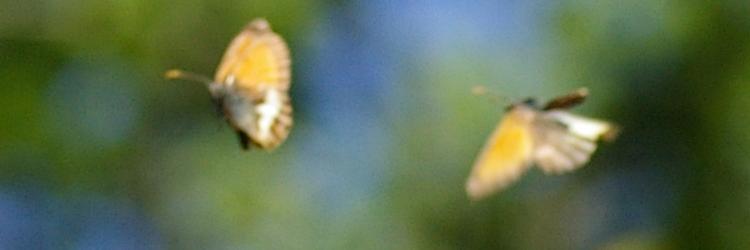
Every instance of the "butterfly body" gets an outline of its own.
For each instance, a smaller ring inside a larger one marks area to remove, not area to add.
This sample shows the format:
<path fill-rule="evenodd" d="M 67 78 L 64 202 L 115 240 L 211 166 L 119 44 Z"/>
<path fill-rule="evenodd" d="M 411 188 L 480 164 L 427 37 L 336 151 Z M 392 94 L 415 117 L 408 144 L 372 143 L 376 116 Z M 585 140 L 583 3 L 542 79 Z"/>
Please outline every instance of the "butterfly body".
<path fill-rule="evenodd" d="M 616 130 L 611 123 L 578 116 L 570 113 L 565 110 L 581 103 L 587 95 L 585 88 L 574 93 L 554 99 L 542 107 L 537 107 L 533 98 L 511 105 L 498 127 L 487 142 L 477 159 L 466 185 L 466 190 L 471 199 L 480 199 L 505 188 L 515 181 L 530 167 L 534 164 L 538 166 L 546 173 L 564 173 L 577 168 L 589 161 L 591 154 L 596 150 L 596 140 L 611 138 Z"/>

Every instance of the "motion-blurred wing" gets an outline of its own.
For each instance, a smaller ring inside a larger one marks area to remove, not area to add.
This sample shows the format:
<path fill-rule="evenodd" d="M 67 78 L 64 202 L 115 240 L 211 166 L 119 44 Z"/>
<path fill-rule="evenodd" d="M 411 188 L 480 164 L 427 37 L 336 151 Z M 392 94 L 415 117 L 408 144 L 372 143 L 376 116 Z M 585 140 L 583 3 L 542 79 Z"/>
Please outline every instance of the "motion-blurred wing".
<path fill-rule="evenodd" d="M 475 200 L 480 199 L 494 192 L 501 190 L 519 178 L 522 173 L 528 168 L 533 148 L 533 143 L 531 123 L 536 112 L 525 106 L 516 106 L 510 110 L 503 119 L 498 127 L 485 145 L 474 166 L 466 185 L 466 189 L 470 198 Z"/>
<path fill-rule="evenodd" d="M 215 75 L 215 82 L 223 84 L 235 84 L 237 88 L 256 92 L 269 88 L 273 88 L 283 91 L 287 91 L 290 83 L 290 58 L 288 49 L 283 39 L 272 31 L 268 22 L 263 19 L 256 19 L 249 24 L 230 44 L 224 55 Z"/>
<path fill-rule="evenodd" d="M 533 123 L 534 137 L 534 152 L 533 157 L 537 165 L 546 173 L 564 173 L 575 169 L 583 165 L 589 161 L 591 155 L 595 150 L 597 146 L 595 142 L 601 138 L 611 138 L 615 132 L 614 126 L 607 122 L 592 119 L 579 116 L 563 111 L 542 112 Z"/>

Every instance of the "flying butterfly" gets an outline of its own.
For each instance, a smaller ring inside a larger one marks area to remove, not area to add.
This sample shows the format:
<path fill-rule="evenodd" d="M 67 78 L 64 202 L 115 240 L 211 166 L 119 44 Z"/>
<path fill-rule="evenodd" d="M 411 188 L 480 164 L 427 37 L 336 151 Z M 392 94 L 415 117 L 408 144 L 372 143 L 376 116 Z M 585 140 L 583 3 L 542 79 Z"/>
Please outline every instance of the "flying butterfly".
<path fill-rule="evenodd" d="M 259 18 L 252 21 L 233 39 L 226 50 L 214 76 L 213 80 L 203 76 L 179 70 L 170 70 L 165 73 L 165 77 L 169 79 L 184 79 L 204 82 L 207 86 L 214 102 L 222 112 L 226 120 L 236 132 L 239 138 L 243 149 L 249 149 L 251 144 L 260 148 L 268 150 L 276 148 L 287 138 L 293 123 L 289 92 L 291 73 L 291 61 L 288 48 L 284 40 L 277 34 L 273 32 L 268 21 Z"/>
<path fill-rule="evenodd" d="M 567 110 L 582 103 L 588 95 L 587 88 L 581 88 L 569 94 L 553 99 L 541 107 L 537 105 L 535 100 L 530 98 L 524 101 L 511 104 L 508 108 L 505 116 L 486 143 L 475 163 L 466 184 L 466 190 L 469 197 L 473 200 L 478 200 L 486 197 L 507 187 L 519 178 L 531 165 L 535 164 L 548 174 L 559 174 L 568 172 L 580 167 L 589 161 L 590 157 L 597 147 L 596 142 L 601 139 L 613 140 L 617 133 L 617 128 L 612 123 L 571 114 Z"/>

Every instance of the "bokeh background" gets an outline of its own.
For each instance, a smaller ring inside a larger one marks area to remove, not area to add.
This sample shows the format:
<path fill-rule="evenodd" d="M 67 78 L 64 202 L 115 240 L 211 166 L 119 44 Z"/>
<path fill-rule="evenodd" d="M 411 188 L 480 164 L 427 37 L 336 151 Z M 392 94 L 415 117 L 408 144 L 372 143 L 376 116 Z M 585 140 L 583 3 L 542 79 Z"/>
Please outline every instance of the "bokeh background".
<path fill-rule="evenodd" d="M 456 1 L 450 0 L 376 1 L 238 0 L 216 1 L 104 0 L 24 1 L 0 0 L 0 249 L 316 249 L 748 249 L 750 243 L 750 2 L 743 0 L 707 1 L 646 0 L 606 1 Z M 509 189 L 481 202 L 469 202 L 462 187 L 477 153 L 502 116 L 505 104 L 470 93 L 477 83 L 513 100 L 531 96 L 546 99 L 585 85 L 592 97 L 575 112 L 616 122 L 624 128 L 618 141 L 603 144 L 588 166 L 565 176 L 546 176 L 535 168 Z M 217 114 L 202 84 L 162 79 L 163 71 L 177 67 L 211 76 L 229 40 L 254 17 L 266 17 L 291 46 L 293 58 L 292 94 L 296 121 L 289 140 L 274 152 L 241 151 L 234 134 Z"/>

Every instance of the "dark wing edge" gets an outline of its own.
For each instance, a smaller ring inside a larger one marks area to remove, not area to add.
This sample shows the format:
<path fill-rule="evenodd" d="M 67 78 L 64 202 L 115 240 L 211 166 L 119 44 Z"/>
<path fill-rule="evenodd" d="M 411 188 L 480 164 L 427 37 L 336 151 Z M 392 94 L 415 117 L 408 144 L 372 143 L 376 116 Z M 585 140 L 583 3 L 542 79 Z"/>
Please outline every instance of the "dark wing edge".
<path fill-rule="evenodd" d="M 549 101 L 542 109 L 546 111 L 557 109 L 568 109 L 578 105 L 584 102 L 589 93 L 587 88 L 580 88 L 575 91 L 566 95 L 558 97 Z"/>

